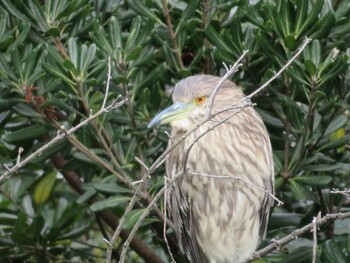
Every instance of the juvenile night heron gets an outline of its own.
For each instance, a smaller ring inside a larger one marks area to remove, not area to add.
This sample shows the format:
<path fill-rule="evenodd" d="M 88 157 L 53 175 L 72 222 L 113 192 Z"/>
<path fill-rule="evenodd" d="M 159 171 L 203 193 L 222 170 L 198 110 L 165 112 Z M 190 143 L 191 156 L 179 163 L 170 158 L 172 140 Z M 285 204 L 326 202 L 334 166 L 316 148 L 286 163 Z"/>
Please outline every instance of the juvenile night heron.
<path fill-rule="evenodd" d="M 270 207 L 274 201 L 268 193 L 273 193 L 274 186 L 274 172 L 271 146 L 267 131 L 260 117 L 252 107 L 246 107 L 240 111 L 235 107 L 220 113 L 223 110 L 244 99 L 244 93 L 234 84 L 226 79 L 216 94 L 211 111 L 212 119 L 200 126 L 169 153 L 166 166 L 169 179 L 178 176 L 168 197 L 170 213 L 176 228 L 176 234 L 181 248 L 186 254 L 189 260 L 196 263 L 236 263 L 247 259 L 257 247 L 259 241 L 265 237 Z M 187 132 L 195 127 L 208 116 L 208 109 L 210 105 L 210 97 L 221 78 L 208 75 L 196 75 L 180 81 L 175 87 L 173 94 L 174 104 L 160 113 L 150 122 L 149 127 L 161 124 L 170 123 L 172 127 L 171 138 L 169 142 L 169 147 Z"/>

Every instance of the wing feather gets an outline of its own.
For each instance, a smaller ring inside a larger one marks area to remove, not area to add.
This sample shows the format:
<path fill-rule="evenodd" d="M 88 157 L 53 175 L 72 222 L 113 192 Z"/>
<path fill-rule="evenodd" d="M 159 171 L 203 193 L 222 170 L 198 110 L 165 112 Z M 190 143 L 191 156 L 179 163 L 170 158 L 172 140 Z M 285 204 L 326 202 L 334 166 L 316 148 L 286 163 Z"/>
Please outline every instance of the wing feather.
<path fill-rule="evenodd" d="M 168 206 L 171 217 L 176 227 L 175 232 L 181 249 L 187 256 L 191 262 L 195 262 L 208 263 L 208 260 L 202 251 L 198 244 L 196 232 L 198 231 L 198 227 L 196 226 L 192 216 L 191 204 L 187 195 L 181 189 L 181 176 L 178 177 L 168 195 Z M 179 171 L 178 166 L 178 162 L 173 150 L 169 155 L 166 166 L 167 170 L 167 174 L 169 178 L 174 178 Z M 169 146 L 172 144 L 169 142 Z"/>

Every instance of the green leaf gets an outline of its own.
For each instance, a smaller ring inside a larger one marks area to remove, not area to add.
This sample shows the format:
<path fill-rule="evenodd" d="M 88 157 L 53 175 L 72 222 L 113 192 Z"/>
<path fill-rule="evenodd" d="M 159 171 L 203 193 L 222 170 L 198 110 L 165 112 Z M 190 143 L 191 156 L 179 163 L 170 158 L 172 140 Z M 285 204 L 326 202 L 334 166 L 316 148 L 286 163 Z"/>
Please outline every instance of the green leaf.
<path fill-rule="evenodd" d="M 320 147 L 317 151 L 325 151 L 337 148 L 342 147 L 348 143 L 349 143 L 350 139 L 350 135 L 346 135 L 342 138 L 336 139 L 337 140 L 332 140 L 325 144 Z"/>
<path fill-rule="evenodd" d="M 13 0 L 2 0 L 1 3 L 9 13 L 26 23 L 29 24 L 32 22 L 23 14 L 24 13 L 20 11 L 10 2 Z"/>
<path fill-rule="evenodd" d="M 88 185 L 92 187 L 97 191 L 97 192 L 107 194 L 116 194 L 127 193 L 131 193 L 130 189 L 123 187 L 115 183 L 107 182 L 108 183 L 104 183 L 100 182 L 102 183 L 92 183 Z"/>
<path fill-rule="evenodd" d="M 322 262 L 333 263 L 345 263 L 349 262 L 348 260 L 345 256 L 343 252 L 343 249 L 339 247 L 339 245 L 334 241 L 336 240 L 327 240 L 325 244 L 322 245 L 322 249 L 321 258 Z"/>
<path fill-rule="evenodd" d="M 339 115 L 334 119 L 333 119 L 327 128 L 324 134 L 324 136 L 328 136 L 332 133 L 336 131 L 345 126 L 345 125 L 348 121 L 349 120 L 347 116 L 345 115 Z"/>
<path fill-rule="evenodd" d="M 13 107 L 13 110 L 18 114 L 24 117 L 38 118 L 42 118 L 43 116 L 39 113 L 31 106 L 25 103 L 19 103 Z"/>
<path fill-rule="evenodd" d="M 34 1 L 29 1 L 27 4 L 27 10 L 28 10 L 31 17 L 36 23 L 40 30 L 45 33 L 49 28 L 47 21 L 45 17 L 44 11 L 42 7 L 38 2 L 37 0 L 32 0 Z"/>
<path fill-rule="evenodd" d="M 305 0 L 296 0 L 297 9 L 296 7 L 297 12 L 294 25 L 294 31 L 296 35 L 299 35 L 300 31 L 301 28 L 304 22 L 307 15 L 309 1 Z"/>
<path fill-rule="evenodd" d="M 128 214 L 126 222 L 124 224 L 124 228 L 130 230 L 132 229 L 142 215 L 145 210 L 146 209 L 134 209 Z M 143 226 L 159 221 L 157 218 L 145 218 L 142 222 L 142 226 Z"/>
<path fill-rule="evenodd" d="M 109 21 L 109 35 L 111 36 L 111 40 L 113 48 L 113 49 L 118 50 L 122 50 L 123 48 L 123 42 L 121 28 L 120 24 L 118 20 L 115 16 L 112 16 Z"/>
<path fill-rule="evenodd" d="M 29 237 L 26 233 L 18 232 L 14 231 L 11 235 L 11 239 L 18 245 L 25 246 L 35 246 L 35 243 L 33 239 Z"/>
<path fill-rule="evenodd" d="M 298 247 L 290 252 L 288 256 L 283 260 L 283 263 L 288 263 L 305 262 L 311 262 L 312 258 L 312 247 Z"/>
<path fill-rule="evenodd" d="M 67 233 L 57 237 L 56 240 L 68 240 L 66 239 L 72 240 L 76 239 L 90 230 L 90 225 L 83 225 L 83 226 L 76 228 L 71 231 Z"/>
<path fill-rule="evenodd" d="M 41 204 L 45 203 L 48 199 L 52 191 L 55 181 L 56 181 L 57 173 L 56 171 L 52 171 L 41 179 L 39 183 L 36 187 L 34 191 L 34 199 L 37 204 Z"/>
<path fill-rule="evenodd" d="M 143 49 L 139 46 L 137 46 L 127 55 L 126 60 L 128 61 L 132 61 L 138 59 L 141 54 L 142 50 Z"/>
<path fill-rule="evenodd" d="M 60 32 L 59 28 L 55 27 L 53 27 L 49 28 L 45 33 L 45 36 L 56 37 L 60 37 L 61 32 Z"/>
<path fill-rule="evenodd" d="M 305 68 L 311 76 L 312 76 L 316 75 L 317 71 L 316 67 L 315 66 L 311 60 L 308 59 L 304 61 L 304 64 Z"/>
<path fill-rule="evenodd" d="M 321 175 L 311 175 L 309 176 L 298 176 L 293 178 L 294 181 L 301 184 L 314 187 L 326 188 L 332 180 L 332 178 L 331 176 Z"/>
<path fill-rule="evenodd" d="M 16 144 L 20 143 L 24 141 L 35 139 L 46 133 L 47 133 L 47 129 L 41 125 L 39 124 L 35 124 L 17 131 L 12 132 L 5 135 L 4 138 L 5 141 L 11 144 Z"/>
<path fill-rule="evenodd" d="M 293 226 L 299 226 L 300 223 L 303 217 L 303 215 L 301 214 L 291 213 L 273 212 L 271 215 L 269 223 L 269 225 L 276 229 L 277 228 Z"/>
<path fill-rule="evenodd" d="M 91 211 L 95 212 L 103 210 L 109 208 L 113 208 L 125 203 L 129 202 L 131 199 L 130 197 L 124 196 L 120 196 L 116 197 L 112 197 L 101 201 L 98 201 L 94 203 L 90 206 Z"/>
<path fill-rule="evenodd" d="M 293 50 L 295 49 L 296 41 L 294 35 L 289 35 L 285 37 L 285 42 L 286 46 L 289 50 Z"/>
<path fill-rule="evenodd" d="M 28 227 L 27 220 L 27 215 L 22 211 L 20 211 L 17 217 L 16 224 L 15 222 L 14 228 L 14 232 L 20 233 L 24 233 L 26 232 Z"/>
<path fill-rule="evenodd" d="M 7 51 L 7 53 L 9 53 L 13 51 L 13 50 L 17 48 L 24 42 L 27 37 L 29 33 L 31 28 L 30 24 L 25 24 L 23 29 L 20 33 L 16 38 L 14 42 Z"/>
<path fill-rule="evenodd" d="M 277 5 L 277 9 L 275 13 L 274 11 L 274 20 L 276 24 L 282 32 L 284 38 L 285 38 L 290 35 L 291 27 L 291 17 L 290 10 L 289 1 L 287 1 L 281 0 L 283 1 L 278 1 Z"/>
<path fill-rule="evenodd" d="M 258 112 L 261 117 L 265 123 L 272 126 L 272 127 L 279 128 L 284 128 L 284 125 L 281 120 L 271 115 L 271 113 L 260 109 L 257 109 Z"/>
<path fill-rule="evenodd" d="M 44 226 L 45 222 L 42 216 L 38 215 L 40 216 L 35 216 L 35 217 L 33 220 L 33 221 L 26 232 L 27 235 L 37 241 L 41 238 L 41 232 Z"/>
<path fill-rule="evenodd" d="M 78 76 L 78 72 L 76 67 L 72 61 L 67 59 L 68 60 L 65 60 L 63 64 L 65 68 L 71 72 L 73 76 L 74 75 L 76 77 Z"/>
<path fill-rule="evenodd" d="M 290 185 L 294 198 L 299 201 L 307 200 L 311 200 L 317 202 L 316 198 L 314 196 L 310 190 L 303 186 L 299 184 L 293 179 L 289 179 L 288 181 Z"/>
<path fill-rule="evenodd" d="M 296 33 L 296 38 L 298 39 L 301 35 L 310 25 L 310 24 L 314 23 L 318 20 L 318 16 L 322 9 L 324 2 L 324 0 L 316 0 L 316 1 L 312 6 L 311 12 L 308 15 L 306 19 L 300 28 L 301 29 L 297 32 Z"/>
<path fill-rule="evenodd" d="M 104 50 L 111 56 L 112 56 L 114 51 L 114 47 L 112 45 L 109 41 L 104 33 L 103 27 L 101 26 L 97 20 L 94 20 L 93 24 L 93 33 L 95 34 L 91 34 L 92 39 L 93 39 L 95 44 L 99 46 L 100 48 Z"/>
<path fill-rule="evenodd" d="M 4 52 L 5 51 L 6 51 L 13 42 L 14 40 L 13 36 L 10 35 L 5 38 L 0 40 L 0 51 Z"/>
<path fill-rule="evenodd" d="M 340 139 L 343 139 L 345 136 L 345 129 L 343 128 L 341 128 L 337 130 L 330 135 L 330 140 L 332 141 L 336 141 Z M 338 148 L 337 151 L 338 153 L 343 152 L 344 152 L 346 148 L 345 149 L 345 145 L 343 146 Z"/>
<path fill-rule="evenodd" d="M 318 23 L 319 28 L 309 37 L 312 39 L 320 39 L 330 32 L 334 26 L 336 22 L 336 19 L 334 13 L 331 11 L 325 15 Z"/>
<path fill-rule="evenodd" d="M 91 188 L 89 189 L 82 194 L 76 201 L 78 204 L 82 204 L 88 201 L 96 195 L 97 191 L 94 189 Z"/>
<path fill-rule="evenodd" d="M 177 36 L 188 22 L 191 17 L 192 19 L 193 14 L 195 13 L 200 2 L 200 0 L 191 0 L 193 1 L 189 1 L 186 8 L 182 14 L 181 17 L 180 21 L 177 26 L 175 31 L 175 35 Z"/>
<path fill-rule="evenodd" d="M 304 135 L 303 135 L 299 137 L 297 142 L 293 150 L 292 155 L 290 159 L 289 165 L 289 169 L 294 166 L 296 162 L 300 157 L 303 153 L 302 154 L 302 149 L 304 149 L 303 141 Z"/>
<path fill-rule="evenodd" d="M 156 15 L 152 10 L 145 5 L 142 1 L 136 0 L 127 0 L 127 3 L 130 7 L 132 9 L 138 14 L 143 17 L 146 17 L 156 22 L 164 27 L 166 27 L 166 26 Z"/>
<path fill-rule="evenodd" d="M 227 44 L 220 35 L 214 28 L 210 23 L 205 30 L 205 32 L 204 30 L 205 35 L 212 44 L 223 51 L 231 55 L 231 56 L 235 56 L 234 55 L 232 52 L 231 47 L 227 45 Z"/>
<path fill-rule="evenodd" d="M 144 77 L 140 83 L 138 83 L 138 89 L 139 87 L 143 87 L 145 86 L 158 81 L 160 77 L 161 76 L 163 75 L 167 68 L 166 63 L 164 62 L 160 64 Z"/>
<path fill-rule="evenodd" d="M 342 167 L 342 163 L 337 163 L 335 164 L 325 164 L 309 165 L 301 167 L 304 169 L 304 170 L 318 172 L 327 172 L 334 171 Z"/>

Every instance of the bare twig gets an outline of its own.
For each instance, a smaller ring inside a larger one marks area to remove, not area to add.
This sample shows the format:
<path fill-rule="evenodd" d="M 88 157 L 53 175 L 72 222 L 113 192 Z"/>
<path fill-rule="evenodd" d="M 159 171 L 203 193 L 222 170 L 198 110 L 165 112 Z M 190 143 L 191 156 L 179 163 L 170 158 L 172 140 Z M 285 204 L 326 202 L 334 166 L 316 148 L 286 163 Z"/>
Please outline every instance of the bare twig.
<path fill-rule="evenodd" d="M 127 100 L 128 99 L 125 99 L 121 101 L 116 100 L 113 102 L 108 106 L 100 110 L 96 113 L 70 129 L 62 133 L 62 132 L 58 131 L 56 137 L 33 153 L 23 160 L 7 170 L 7 171 L 0 176 L 0 184 L 2 183 L 22 167 L 24 166 L 33 159 L 41 154 L 53 145 L 62 140 L 69 135 L 74 133 L 83 126 L 90 122 L 92 120 L 107 112 L 109 112 L 122 106 Z"/>
<path fill-rule="evenodd" d="M 22 147 L 19 147 L 18 152 L 17 158 L 16 165 L 20 164 L 21 156 L 21 155 L 24 150 Z"/>
<path fill-rule="evenodd" d="M 104 98 L 103 103 L 101 107 L 101 109 L 105 108 L 105 107 L 107 100 L 109 92 L 110 81 L 111 79 L 111 59 L 109 55 L 108 57 L 108 69 L 107 78 L 106 89 Z"/>
<path fill-rule="evenodd" d="M 123 217 L 119 220 L 119 224 L 112 237 L 107 244 L 108 244 L 108 246 L 106 254 L 106 263 L 111 263 L 112 261 L 112 253 L 116 242 L 122 230 L 123 226 L 126 221 L 127 217 L 132 210 L 138 198 L 138 194 L 142 191 L 143 186 L 141 182 L 137 187 L 134 193 L 133 197 L 129 203 L 128 206 L 125 211 Z"/>
<path fill-rule="evenodd" d="M 290 242 L 299 237 L 305 234 L 310 231 L 316 226 L 317 228 L 324 224 L 338 220 L 341 220 L 345 218 L 349 218 L 350 216 L 350 212 L 345 213 L 328 214 L 321 218 L 314 220 L 317 222 L 313 222 L 299 229 L 295 230 L 290 234 L 274 242 L 262 249 L 256 252 L 246 261 L 244 262 L 250 262 L 254 260 L 258 259 L 268 254 L 277 249 L 279 249 Z"/>
<path fill-rule="evenodd" d="M 321 212 L 319 212 L 316 218 L 315 216 L 313 219 L 313 249 L 312 263 L 316 263 L 317 251 L 317 226 L 316 224 L 317 220 L 321 218 Z"/>
<path fill-rule="evenodd" d="M 330 193 L 335 194 L 340 194 L 346 197 L 350 197 L 350 189 L 345 188 L 344 190 L 341 190 L 334 188 L 330 191 Z"/>
<path fill-rule="evenodd" d="M 154 205 L 156 205 L 157 200 L 164 194 L 165 189 L 170 187 L 175 181 L 177 178 L 183 174 L 183 172 L 179 172 L 181 173 L 176 174 L 168 183 L 167 185 L 162 187 L 154 197 L 142 214 L 138 220 L 135 224 L 131 232 L 130 233 L 128 238 L 124 243 L 120 258 L 119 263 L 123 263 L 125 259 L 126 252 L 130 242 L 138 229 L 142 222 L 151 210 Z"/>
<path fill-rule="evenodd" d="M 305 37 L 305 39 L 302 45 L 298 50 L 296 53 L 283 67 L 271 78 L 260 87 L 249 95 L 248 94 L 247 98 L 251 98 L 254 96 L 269 85 L 272 81 L 278 77 L 286 68 L 290 66 L 290 65 L 301 53 L 312 39 Z"/>
<path fill-rule="evenodd" d="M 244 50 L 243 53 L 238 59 L 233 66 L 232 66 L 228 69 L 225 63 L 224 65 L 226 69 L 226 74 L 221 78 L 219 82 L 216 86 L 209 99 L 209 106 L 208 115 L 206 116 L 210 116 L 212 112 L 212 108 L 214 103 L 217 92 L 218 92 L 222 85 L 225 81 L 226 80 L 242 66 L 242 64 L 240 64 L 240 62 L 245 56 L 249 51 L 248 50 Z"/>

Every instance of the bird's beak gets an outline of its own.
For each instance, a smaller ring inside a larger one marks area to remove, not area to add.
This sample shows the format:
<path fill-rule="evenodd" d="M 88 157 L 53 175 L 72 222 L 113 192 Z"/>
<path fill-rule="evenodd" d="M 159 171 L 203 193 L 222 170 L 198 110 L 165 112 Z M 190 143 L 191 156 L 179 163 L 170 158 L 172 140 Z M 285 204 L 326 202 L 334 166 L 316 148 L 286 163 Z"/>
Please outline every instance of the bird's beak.
<path fill-rule="evenodd" d="M 180 120 L 186 117 L 190 111 L 194 108 L 195 105 L 190 103 L 191 104 L 180 103 L 182 102 L 177 102 L 172 105 L 164 110 L 154 117 L 150 123 L 149 122 L 148 128 L 150 128 L 159 125 L 170 123 L 177 120 Z"/>

